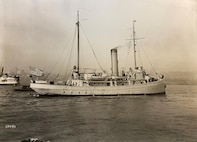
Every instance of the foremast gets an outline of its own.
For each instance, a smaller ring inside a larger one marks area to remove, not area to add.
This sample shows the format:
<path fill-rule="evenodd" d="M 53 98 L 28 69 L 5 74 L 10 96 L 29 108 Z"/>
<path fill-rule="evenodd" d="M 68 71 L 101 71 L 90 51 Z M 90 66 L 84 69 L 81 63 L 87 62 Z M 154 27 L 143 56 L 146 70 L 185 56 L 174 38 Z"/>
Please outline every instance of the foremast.
<path fill-rule="evenodd" d="M 134 52 L 134 66 L 136 70 L 137 65 L 136 64 L 136 43 L 135 30 L 135 24 L 136 20 L 133 20 L 133 38 Z"/>
<path fill-rule="evenodd" d="M 80 43 L 79 39 L 80 35 L 79 30 L 79 23 L 80 25 L 79 18 L 79 9 L 77 12 L 77 24 L 76 22 L 77 28 L 77 72 L 79 77 L 80 62 L 79 64 L 80 52 Z"/>

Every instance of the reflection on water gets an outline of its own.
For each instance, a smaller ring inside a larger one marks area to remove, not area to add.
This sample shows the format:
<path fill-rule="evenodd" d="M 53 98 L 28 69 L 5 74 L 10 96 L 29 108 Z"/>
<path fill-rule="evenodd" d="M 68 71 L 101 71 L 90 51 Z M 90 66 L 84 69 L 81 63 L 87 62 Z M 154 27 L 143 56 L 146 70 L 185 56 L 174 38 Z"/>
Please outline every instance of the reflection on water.
<path fill-rule="evenodd" d="M 197 86 L 175 85 L 167 86 L 167 91 L 166 95 L 152 96 L 129 96 L 119 97 L 115 96 L 107 97 L 60 97 L 36 98 L 31 95 L 35 92 L 15 92 L 10 88 L 5 88 L 1 86 L 0 97 L 0 141 L 4 142 L 19 142 L 22 140 L 34 137 L 52 142 L 74 142 L 79 141 L 83 142 L 87 141 L 94 142 L 111 142 L 130 141 L 149 142 L 158 141 L 162 142 L 175 141 L 197 141 Z"/>

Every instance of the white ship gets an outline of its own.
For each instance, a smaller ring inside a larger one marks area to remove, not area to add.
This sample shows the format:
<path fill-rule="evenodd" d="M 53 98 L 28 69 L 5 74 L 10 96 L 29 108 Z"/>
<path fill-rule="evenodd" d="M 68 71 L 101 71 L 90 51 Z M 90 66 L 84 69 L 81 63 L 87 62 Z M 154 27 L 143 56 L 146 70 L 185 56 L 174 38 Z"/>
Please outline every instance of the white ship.
<path fill-rule="evenodd" d="M 30 84 L 31 88 L 38 93 L 38 96 L 42 95 L 46 95 L 50 96 L 54 95 L 71 96 L 102 96 L 111 95 L 115 96 L 124 95 L 138 95 L 165 94 L 165 90 L 166 86 L 164 80 L 164 75 L 159 75 L 155 77 L 151 77 L 142 67 L 137 67 L 136 62 L 136 42 L 134 24 L 135 20 L 133 23 L 133 32 L 134 54 L 134 70 L 130 69 L 130 70 L 126 72 L 122 72 L 122 75 L 119 75 L 118 62 L 118 58 L 117 54 L 118 52 L 117 48 L 111 49 L 111 64 L 112 72 L 109 76 L 105 73 L 97 73 L 93 72 L 89 73 L 83 72 L 79 65 L 79 53 L 80 49 L 79 44 L 79 11 L 78 14 L 78 20 L 76 24 L 78 29 L 78 42 L 77 46 L 78 52 L 78 61 L 77 66 L 74 66 L 71 77 L 71 79 L 65 81 L 59 82 L 48 82 L 40 80 L 32 80 Z"/>
<path fill-rule="evenodd" d="M 13 76 L 15 77 L 9 76 L 6 72 L 4 75 L 3 71 L 3 67 L 2 66 L 2 71 L 0 77 L 0 85 L 17 85 L 19 82 L 19 76 Z"/>

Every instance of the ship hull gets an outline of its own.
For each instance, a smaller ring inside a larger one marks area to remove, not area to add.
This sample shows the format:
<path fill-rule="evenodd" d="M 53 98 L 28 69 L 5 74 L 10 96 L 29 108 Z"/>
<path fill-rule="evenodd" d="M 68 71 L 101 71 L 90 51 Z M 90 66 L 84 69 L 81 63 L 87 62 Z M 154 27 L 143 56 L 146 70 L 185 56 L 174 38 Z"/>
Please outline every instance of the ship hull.
<path fill-rule="evenodd" d="M 17 85 L 19 83 L 17 82 L 12 82 L 6 81 L 8 82 L 0 82 L 0 85 Z"/>
<path fill-rule="evenodd" d="M 149 83 L 142 84 L 138 84 L 123 86 L 80 86 L 71 86 L 61 85 L 47 84 L 43 84 L 31 83 L 30 85 L 31 89 L 32 89 L 42 96 L 45 95 L 52 96 L 56 95 L 69 96 L 98 96 L 123 95 L 141 95 L 160 94 L 165 94 L 165 88 L 166 86 L 163 80 L 159 80 L 161 81 L 157 81 Z"/>
<path fill-rule="evenodd" d="M 19 82 L 18 83 L 17 78 L 10 77 L 5 75 L 6 76 L 0 76 L 0 85 L 17 85 Z"/>

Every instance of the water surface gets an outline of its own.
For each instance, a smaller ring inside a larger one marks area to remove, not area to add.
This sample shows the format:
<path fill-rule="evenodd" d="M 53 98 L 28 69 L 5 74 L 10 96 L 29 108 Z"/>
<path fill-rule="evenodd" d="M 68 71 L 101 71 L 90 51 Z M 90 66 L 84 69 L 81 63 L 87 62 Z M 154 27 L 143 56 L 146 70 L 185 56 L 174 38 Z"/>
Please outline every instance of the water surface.
<path fill-rule="evenodd" d="M 21 92 L 13 91 L 12 87 L 0 86 L 0 142 L 19 142 L 22 140 L 32 138 L 38 138 L 45 141 L 48 140 L 51 142 L 127 142 L 159 142 L 197 142 L 197 85 L 168 85 L 166 95 L 152 96 L 128 96 L 82 97 L 52 97 L 36 98 L 32 96 L 35 92 Z"/>

